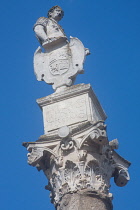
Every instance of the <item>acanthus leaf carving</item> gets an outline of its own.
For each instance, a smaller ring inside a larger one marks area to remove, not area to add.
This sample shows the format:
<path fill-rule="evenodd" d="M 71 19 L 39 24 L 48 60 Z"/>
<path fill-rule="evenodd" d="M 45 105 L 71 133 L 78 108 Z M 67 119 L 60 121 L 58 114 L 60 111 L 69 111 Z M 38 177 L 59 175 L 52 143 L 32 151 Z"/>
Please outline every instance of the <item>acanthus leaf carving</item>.
<path fill-rule="evenodd" d="M 106 127 L 103 122 L 99 122 L 94 125 L 87 131 L 77 136 L 72 133 L 63 137 L 57 144 L 53 149 L 46 146 L 46 142 L 42 143 L 34 144 L 28 144 L 28 148 L 31 153 L 30 164 L 34 166 L 39 166 L 43 170 L 49 181 L 49 182 L 45 189 L 52 191 L 50 195 L 52 202 L 56 205 L 58 204 L 63 196 L 68 193 L 72 193 L 83 190 L 92 191 L 98 194 L 98 195 L 112 199 L 112 195 L 109 192 L 110 185 L 110 181 L 111 177 L 114 177 L 115 183 L 119 186 L 123 186 L 130 180 L 129 175 L 127 169 L 129 165 L 126 161 L 121 158 L 114 150 L 116 148 L 117 142 L 116 140 L 111 143 L 108 142 L 107 136 L 105 131 Z M 102 139 L 105 143 L 100 143 L 98 139 Z M 43 148 L 43 144 L 45 145 Z"/>

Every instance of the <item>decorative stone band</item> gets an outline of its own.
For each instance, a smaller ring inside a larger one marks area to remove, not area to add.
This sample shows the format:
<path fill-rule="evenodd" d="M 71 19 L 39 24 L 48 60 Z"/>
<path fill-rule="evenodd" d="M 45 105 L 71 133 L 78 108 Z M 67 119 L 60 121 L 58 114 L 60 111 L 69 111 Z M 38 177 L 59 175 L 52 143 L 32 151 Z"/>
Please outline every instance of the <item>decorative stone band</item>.
<path fill-rule="evenodd" d="M 33 166 L 37 166 L 38 170 L 43 170 L 48 179 L 48 184 L 45 188 L 51 191 L 51 200 L 56 206 L 60 204 L 63 197 L 67 194 L 69 194 L 83 191 L 95 193 L 99 196 L 108 199 L 112 199 L 112 195 L 109 191 L 110 185 L 110 178 L 114 177 L 115 182 L 118 186 L 122 186 L 126 185 L 129 180 L 129 175 L 127 171 L 130 164 L 129 162 L 125 160 L 113 150 L 118 147 L 118 141 L 116 140 L 109 142 L 107 138 L 106 131 L 106 127 L 103 122 L 99 121 L 99 122 L 93 125 L 88 129 L 82 133 L 78 134 L 69 134 L 68 129 L 62 129 L 59 141 L 54 146 L 49 144 L 46 139 L 45 141 L 38 141 L 34 142 L 24 143 L 24 147 L 25 146 L 29 152 L 28 157 L 28 163 Z"/>

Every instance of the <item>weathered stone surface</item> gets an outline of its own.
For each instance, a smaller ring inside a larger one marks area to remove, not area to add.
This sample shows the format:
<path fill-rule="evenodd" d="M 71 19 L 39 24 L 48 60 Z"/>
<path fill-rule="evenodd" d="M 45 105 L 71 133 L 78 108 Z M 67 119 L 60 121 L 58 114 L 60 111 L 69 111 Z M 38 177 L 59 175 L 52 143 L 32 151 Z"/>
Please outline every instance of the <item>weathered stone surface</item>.
<path fill-rule="evenodd" d="M 107 209 L 105 201 L 111 201 L 113 195 L 109 192 L 110 186 L 110 180 L 113 176 L 115 183 L 119 186 L 125 186 L 129 180 L 128 168 L 130 163 L 117 154 L 114 150 L 118 148 L 118 140 L 116 139 L 109 142 L 106 131 L 106 126 L 104 123 L 106 116 L 93 91 L 89 85 L 82 84 L 68 88 L 60 93 L 55 93 L 49 96 L 37 100 L 37 101 L 43 112 L 44 120 L 45 135 L 41 136 L 38 141 L 26 143 L 27 150 L 29 151 L 28 158 L 28 163 L 33 166 L 36 166 L 39 170 L 43 170 L 48 180 L 48 184 L 45 188 L 51 191 L 51 200 L 54 205 L 62 207 L 63 200 L 66 195 L 70 196 L 71 203 L 73 203 L 74 195 L 79 196 L 79 193 L 83 192 L 89 192 L 93 195 L 99 195 L 95 196 L 80 195 L 77 202 L 80 210 L 80 201 L 82 196 L 85 199 L 95 201 L 102 209 Z M 91 203 L 91 209 L 94 208 Z"/>
<path fill-rule="evenodd" d="M 37 37 L 41 45 L 45 49 L 45 53 L 39 46 L 34 55 L 34 71 L 38 81 L 44 81 L 49 84 L 53 85 L 54 90 L 60 91 L 67 86 L 71 86 L 73 83 L 75 78 L 78 73 L 83 73 L 83 67 L 85 56 L 89 54 L 89 50 L 84 48 L 84 46 L 81 41 L 77 38 L 70 37 L 70 43 L 68 40 L 64 32 L 64 31 L 58 23 L 61 19 L 63 17 L 64 13 L 60 7 L 56 6 L 52 8 L 48 14 L 48 18 L 43 17 L 39 18 L 34 26 L 34 30 Z"/>
<path fill-rule="evenodd" d="M 106 198 L 102 198 L 95 194 L 91 192 L 85 192 L 87 193 L 82 192 L 80 193 L 66 194 L 63 198 L 59 205 L 56 208 L 56 210 L 112 210 L 113 208 L 112 204 L 110 200 Z"/>
<path fill-rule="evenodd" d="M 90 85 L 83 84 L 71 86 L 75 78 L 78 73 L 83 73 L 83 65 L 85 57 L 89 52 L 77 38 L 70 38 L 70 43 L 58 22 L 63 17 L 64 13 L 60 7 L 56 6 L 49 10 L 48 14 L 48 18 L 42 17 L 38 19 L 34 27 L 34 31 L 43 49 L 43 52 L 40 47 L 36 50 L 34 57 L 34 70 L 38 80 L 44 80 L 47 84 L 52 84 L 56 92 L 49 96 L 36 100 L 42 110 L 44 122 L 44 134 L 35 142 L 27 142 L 23 143 L 29 152 L 27 156 L 29 164 L 44 172 L 48 180 L 48 184 L 45 188 L 50 191 L 50 195 L 51 201 L 55 206 L 57 210 L 112 210 L 112 194 L 109 192 L 110 188 L 110 180 L 113 176 L 117 186 L 125 186 L 130 179 L 128 171 L 130 163 L 115 152 L 118 147 L 118 140 L 116 139 L 109 141 L 107 136 L 105 123 L 106 116 L 99 102 Z"/>
<path fill-rule="evenodd" d="M 79 85 L 75 85 L 60 93 L 55 93 L 51 95 L 37 100 L 37 102 L 42 109 L 43 113 L 44 125 L 44 130 L 45 134 L 56 129 L 58 129 L 64 126 L 70 126 L 70 128 L 74 125 L 78 125 L 83 122 L 84 123 L 90 122 L 94 124 L 95 123 L 101 120 L 105 121 L 106 117 L 106 116 L 99 102 L 90 85 L 81 84 Z"/>
<path fill-rule="evenodd" d="M 42 169 L 47 177 L 49 182 L 45 189 L 51 190 L 51 195 L 50 195 L 52 203 L 56 206 L 62 203 L 60 202 L 66 194 L 77 193 L 83 191 L 90 192 L 96 194 L 100 198 L 104 198 L 111 201 L 113 195 L 109 193 L 110 183 L 110 178 L 114 176 L 115 182 L 118 186 L 125 186 L 129 180 L 129 175 L 127 170 L 130 164 L 129 162 L 125 160 L 114 151 L 110 146 L 106 136 L 105 127 L 102 122 L 98 122 L 97 125 L 92 126 L 92 130 L 88 128 L 88 135 L 81 131 L 82 135 L 80 136 L 76 134 L 74 135 L 70 135 L 66 138 L 62 139 L 53 146 L 53 142 L 49 147 L 49 143 L 47 143 L 47 139 L 44 141 L 34 142 L 26 144 L 27 150 L 30 152 L 28 156 L 28 163 L 33 166 L 35 166 L 40 170 Z"/>

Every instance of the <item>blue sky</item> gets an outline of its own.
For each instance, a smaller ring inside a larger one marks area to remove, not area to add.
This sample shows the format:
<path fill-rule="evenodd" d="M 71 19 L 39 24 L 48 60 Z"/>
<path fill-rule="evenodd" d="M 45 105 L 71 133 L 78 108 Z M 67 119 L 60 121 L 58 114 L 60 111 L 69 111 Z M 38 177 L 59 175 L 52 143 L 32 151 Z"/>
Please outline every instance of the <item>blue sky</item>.
<path fill-rule="evenodd" d="M 111 181 L 112 186 L 110 191 L 114 196 L 113 204 L 115 210 L 136 210 L 140 209 L 139 195 L 140 181 L 139 175 L 140 171 L 138 167 L 140 156 L 139 124 L 140 114 L 140 100 L 139 96 L 140 88 L 140 66 L 139 62 L 140 58 L 140 1 L 138 0 L 79 0 L 43 0 L 41 1 L 14 0 L 1 2 L 1 11 L 0 15 L 1 23 L 0 41 L 1 51 L 0 65 L 1 69 L 0 83 L 1 101 L 1 147 L 0 157 L 1 161 L 0 168 L 0 186 L 1 210 L 27 210 L 31 209 L 38 210 L 52 210 L 55 208 L 50 204 L 49 197 L 49 193 L 43 188 L 47 184 L 47 180 L 42 172 L 38 172 L 35 168 L 28 166 L 25 148 L 21 146 L 23 141 L 36 141 L 39 136 L 43 134 L 43 124 L 41 111 L 36 103 L 36 99 L 53 93 L 52 87 L 44 83 L 36 81 L 33 71 L 33 56 L 34 52 L 39 45 L 34 35 L 32 28 L 37 19 L 42 16 L 46 16 L 48 9 L 55 5 L 60 5 L 65 12 L 64 18 L 60 23 L 68 36 L 78 37 L 91 52 L 91 55 L 87 57 L 85 64 L 85 74 L 77 77 L 76 84 L 81 83 L 90 83 L 105 111 L 108 117 L 106 121 L 109 140 L 118 138 L 120 146 L 117 152 L 132 163 L 129 172 L 130 172 L 131 180 L 126 187 L 119 188 Z"/>

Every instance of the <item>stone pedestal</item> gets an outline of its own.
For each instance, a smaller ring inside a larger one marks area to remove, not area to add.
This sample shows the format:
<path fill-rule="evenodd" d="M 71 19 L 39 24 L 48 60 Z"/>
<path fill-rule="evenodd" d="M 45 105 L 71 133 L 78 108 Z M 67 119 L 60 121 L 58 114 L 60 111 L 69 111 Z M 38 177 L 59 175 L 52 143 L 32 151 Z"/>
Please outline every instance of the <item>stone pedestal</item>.
<path fill-rule="evenodd" d="M 80 84 L 67 88 L 59 93 L 55 93 L 49 96 L 36 100 L 42 110 L 44 122 L 44 134 L 35 142 L 27 142 L 23 144 L 29 152 L 28 155 L 28 163 L 33 166 L 37 167 L 38 170 L 43 170 L 48 180 L 47 190 L 50 190 L 51 201 L 55 206 L 57 210 L 78 210 L 92 209 L 105 210 L 111 210 L 112 208 L 111 199 L 112 201 L 112 195 L 109 191 L 110 187 L 110 181 L 111 177 L 114 177 L 115 183 L 119 186 L 125 186 L 129 180 L 129 175 L 127 170 L 130 164 L 129 162 L 117 154 L 114 150 L 118 148 L 118 143 L 117 139 L 109 141 L 106 132 L 106 126 L 104 123 L 106 116 L 99 102 L 90 85 Z"/>
<path fill-rule="evenodd" d="M 90 85 L 81 84 L 79 85 L 75 85 L 66 89 L 63 91 L 59 93 L 54 93 L 51 95 L 37 100 L 38 105 L 41 107 L 43 113 L 44 125 L 44 132 L 46 135 L 53 132 L 54 131 L 59 131 L 57 130 L 64 126 L 69 126 L 70 129 L 73 129 L 73 127 L 77 127 L 83 124 L 88 124 L 90 123 L 94 124 L 99 121 L 103 121 L 107 118 L 101 106 Z"/>

